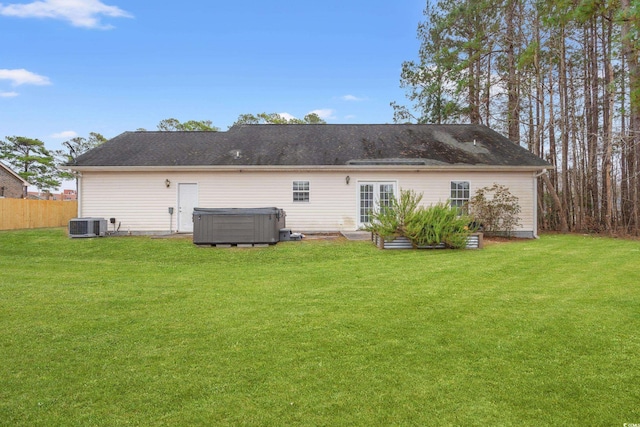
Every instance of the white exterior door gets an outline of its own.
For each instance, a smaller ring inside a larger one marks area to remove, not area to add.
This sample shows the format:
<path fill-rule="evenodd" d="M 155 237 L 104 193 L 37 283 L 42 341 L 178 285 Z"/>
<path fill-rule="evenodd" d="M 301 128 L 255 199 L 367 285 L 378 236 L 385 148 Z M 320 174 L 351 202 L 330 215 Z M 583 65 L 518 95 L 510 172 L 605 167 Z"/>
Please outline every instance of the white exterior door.
<path fill-rule="evenodd" d="M 397 183 L 392 181 L 382 181 L 378 182 L 359 182 L 358 191 L 358 226 L 361 227 L 371 223 L 371 214 L 381 206 L 388 206 L 397 193 Z"/>
<path fill-rule="evenodd" d="M 177 228 L 177 232 L 193 232 L 193 210 L 198 204 L 198 185 L 190 183 L 178 183 L 178 205 Z"/>

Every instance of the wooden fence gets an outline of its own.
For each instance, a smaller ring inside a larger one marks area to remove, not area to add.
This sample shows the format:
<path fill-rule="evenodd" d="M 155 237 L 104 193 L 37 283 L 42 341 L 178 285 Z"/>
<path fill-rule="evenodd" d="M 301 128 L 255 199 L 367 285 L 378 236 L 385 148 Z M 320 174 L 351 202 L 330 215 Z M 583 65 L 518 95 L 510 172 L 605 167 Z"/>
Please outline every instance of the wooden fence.
<path fill-rule="evenodd" d="M 70 219 L 76 217 L 78 206 L 76 201 L 31 200 L 4 198 L 0 200 L 0 230 L 26 229 L 67 226 Z"/>

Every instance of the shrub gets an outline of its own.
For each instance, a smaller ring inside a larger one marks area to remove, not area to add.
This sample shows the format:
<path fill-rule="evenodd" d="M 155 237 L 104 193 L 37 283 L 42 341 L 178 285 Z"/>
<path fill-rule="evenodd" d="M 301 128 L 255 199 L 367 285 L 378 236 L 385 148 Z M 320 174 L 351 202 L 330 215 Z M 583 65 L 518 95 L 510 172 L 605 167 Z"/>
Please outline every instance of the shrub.
<path fill-rule="evenodd" d="M 459 211 L 456 207 L 452 207 L 448 203 L 438 203 L 429 207 L 420 209 L 412 216 L 410 221 L 405 225 L 405 236 L 411 240 L 414 246 L 434 246 L 444 242 L 446 247 L 453 248 L 465 248 L 470 231 L 469 226 L 469 218 L 465 215 L 459 215 Z"/>
<path fill-rule="evenodd" d="M 419 205 L 423 195 L 418 195 L 412 190 L 401 190 L 399 199 L 393 197 L 389 206 L 380 206 L 371 214 L 371 223 L 366 226 L 365 230 L 372 232 L 386 239 L 394 238 L 399 236 L 403 236 L 407 221 L 411 221 L 411 219 L 419 209 Z"/>
<path fill-rule="evenodd" d="M 511 194 L 507 187 L 495 183 L 490 187 L 484 187 L 476 191 L 475 195 L 469 200 L 469 212 L 477 224 L 481 224 L 485 232 L 489 234 L 505 234 L 510 238 L 515 228 L 519 225 L 519 214 L 521 210 L 517 197 Z"/>
<path fill-rule="evenodd" d="M 468 226 L 471 219 L 465 215 L 459 215 L 459 210 L 448 203 L 441 203 L 428 207 L 421 206 L 422 194 L 417 194 L 412 190 L 401 190 L 399 198 L 393 198 L 389 206 L 382 206 L 372 213 L 372 221 L 365 229 L 387 239 L 403 236 L 408 238 L 414 246 L 433 246 L 444 243 L 446 247 L 455 248 L 462 248 L 466 246 L 468 236 L 471 231 Z"/>

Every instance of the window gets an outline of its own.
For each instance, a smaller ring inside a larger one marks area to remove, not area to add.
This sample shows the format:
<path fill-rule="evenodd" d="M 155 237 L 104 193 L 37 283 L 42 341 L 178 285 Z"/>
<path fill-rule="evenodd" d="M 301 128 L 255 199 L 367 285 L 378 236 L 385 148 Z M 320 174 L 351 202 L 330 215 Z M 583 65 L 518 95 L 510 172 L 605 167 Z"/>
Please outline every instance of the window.
<path fill-rule="evenodd" d="M 379 203 L 380 207 L 387 207 L 391 206 L 394 196 L 394 184 L 379 184 Z"/>
<path fill-rule="evenodd" d="M 464 212 L 469 201 L 470 197 L 470 186 L 468 181 L 451 181 L 451 187 L 450 204 L 453 208 L 454 206 L 460 209 Z"/>
<path fill-rule="evenodd" d="M 310 188 L 309 181 L 293 181 L 293 202 L 309 202 L 310 198 Z"/>
<path fill-rule="evenodd" d="M 374 207 L 374 184 L 360 184 L 360 190 L 359 221 L 362 224 L 366 224 L 370 222 L 371 213 Z"/>

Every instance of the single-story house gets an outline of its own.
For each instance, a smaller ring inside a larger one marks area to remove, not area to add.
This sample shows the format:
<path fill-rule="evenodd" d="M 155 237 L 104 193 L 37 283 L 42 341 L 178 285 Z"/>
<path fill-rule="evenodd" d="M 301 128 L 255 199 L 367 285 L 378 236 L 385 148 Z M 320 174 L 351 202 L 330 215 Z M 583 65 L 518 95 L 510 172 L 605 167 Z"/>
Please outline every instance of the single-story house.
<path fill-rule="evenodd" d="M 423 194 L 423 203 L 430 204 L 448 200 L 459 205 L 470 199 L 477 189 L 497 183 L 507 186 L 518 199 L 521 207 L 521 224 L 514 235 L 526 237 L 536 237 L 537 176 L 551 165 L 488 127 L 477 125 L 329 125 L 269 125 L 237 125 L 225 132 L 126 132 L 83 154 L 69 168 L 77 172 L 79 178 L 78 217 L 114 218 L 121 231 L 135 233 L 193 232 L 192 208 L 231 208 L 276 207 L 286 211 L 286 226 L 295 232 L 320 232 L 355 231 L 370 220 L 371 209 L 398 193 L 400 189 L 410 189 Z"/>
<path fill-rule="evenodd" d="M 29 183 L 5 164 L 0 161 L 0 198 L 26 198 Z"/>

